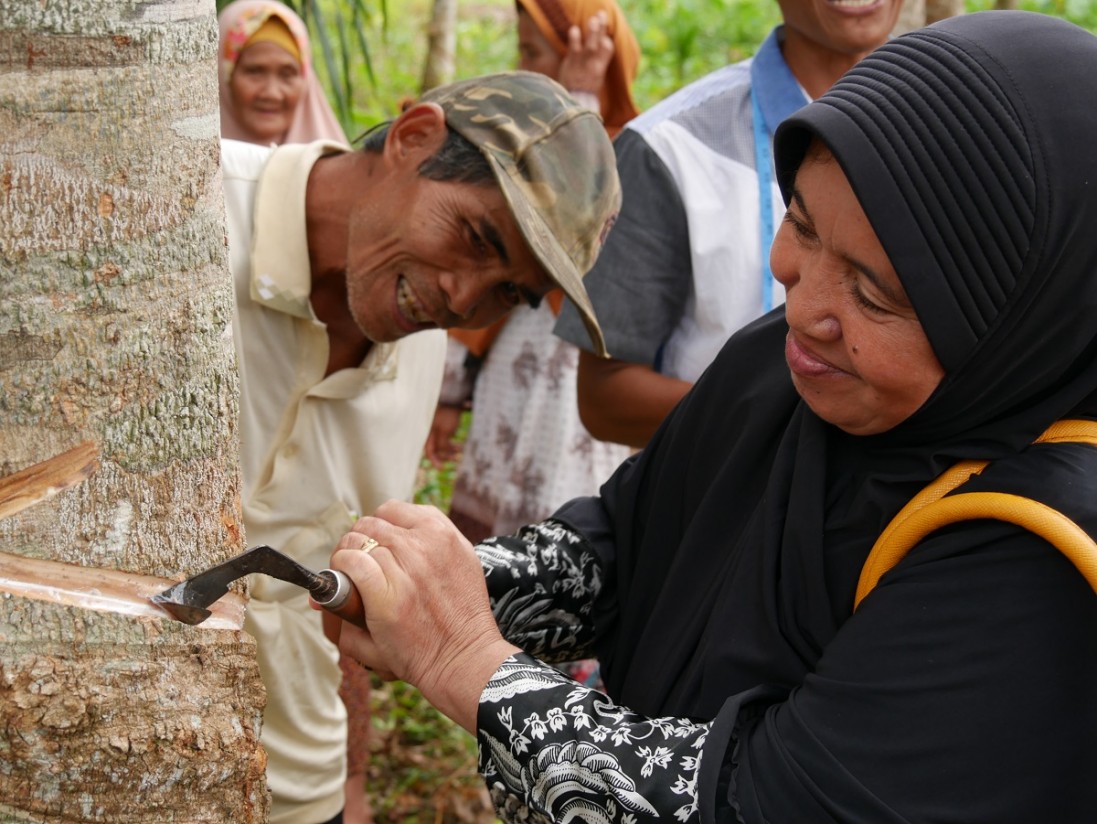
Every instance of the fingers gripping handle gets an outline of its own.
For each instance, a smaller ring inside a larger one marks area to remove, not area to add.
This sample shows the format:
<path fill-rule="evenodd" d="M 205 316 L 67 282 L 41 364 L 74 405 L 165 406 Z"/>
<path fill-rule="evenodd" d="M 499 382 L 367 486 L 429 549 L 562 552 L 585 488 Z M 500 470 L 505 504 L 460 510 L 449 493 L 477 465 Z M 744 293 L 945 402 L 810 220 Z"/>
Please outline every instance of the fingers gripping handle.
<path fill-rule="evenodd" d="M 325 592 L 313 592 L 312 597 L 317 604 L 332 613 L 360 627 L 365 627 L 364 606 L 357 588 L 346 574 L 338 570 L 324 569 L 317 574 L 328 582 L 330 587 L 325 587 Z"/>

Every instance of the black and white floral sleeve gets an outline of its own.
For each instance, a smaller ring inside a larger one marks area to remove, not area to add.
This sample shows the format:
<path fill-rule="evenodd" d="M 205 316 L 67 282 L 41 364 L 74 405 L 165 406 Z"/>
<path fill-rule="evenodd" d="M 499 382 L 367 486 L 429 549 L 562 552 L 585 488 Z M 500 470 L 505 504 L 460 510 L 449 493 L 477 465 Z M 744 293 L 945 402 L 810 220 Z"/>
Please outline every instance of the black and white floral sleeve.
<path fill-rule="evenodd" d="M 475 547 L 486 577 L 492 610 L 502 633 L 507 640 L 543 660 L 555 663 L 575 660 L 590 656 L 595 630 L 591 618 L 594 601 L 602 587 L 603 573 L 593 549 L 582 535 L 561 522 L 550 519 L 521 529 L 515 536 L 491 538 Z"/>
<path fill-rule="evenodd" d="M 534 824 L 579 821 L 595 824 L 632 824 L 649 821 L 694 822 L 699 820 L 697 786 L 702 750 L 710 726 L 678 718 L 646 718 L 612 702 L 606 695 L 581 685 L 525 653 L 507 659 L 484 688 L 478 712 L 479 769 L 485 779 L 498 815 L 505 821 Z"/>

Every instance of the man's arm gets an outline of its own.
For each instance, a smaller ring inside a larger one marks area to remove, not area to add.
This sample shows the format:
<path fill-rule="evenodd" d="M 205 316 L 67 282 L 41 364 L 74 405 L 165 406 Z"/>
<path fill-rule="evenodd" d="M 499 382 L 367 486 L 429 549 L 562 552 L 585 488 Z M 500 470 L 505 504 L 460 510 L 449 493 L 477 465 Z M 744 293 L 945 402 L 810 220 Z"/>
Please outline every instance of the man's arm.
<path fill-rule="evenodd" d="M 447 337 L 446 358 L 441 390 L 438 403 L 424 449 L 425 456 L 437 470 L 447 462 L 458 460 L 461 454 L 461 445 L 455 441 L 462 414 L 472 401 L 476 370 L 470 367 L 470 351 L 452 332 Z"/>
<path fill-rule="evenodd" d="M 642 447 L 671 408 L 688 389 L 690 384 L 657 374 L 653 368 L 661 346 L 680 322 L 693 284 L 688 224 L 675 177 L 642 135 L 626 128 L 614 143 L 623 195 L 622 211 L 593 269 L 584 280 L 605 334 L 608 349 L 615 360 L 605 361 L 588 354 L 590 344 L 576 309 L 566 301 L 553 333 L 581 348 L 578 388 L 580 414 L 586 428 L 597 438 Z"/>
<path fill-rule="evenodd" d="M 580 351 L 577 384 L 578 404 L 581 421 L 594 438 L 640 448 L 644 447 L 668 413 L 693 385 L 689 382 L 658 373 L 650 366 L 611 358 L 603 359 L 585 351 Z"/>

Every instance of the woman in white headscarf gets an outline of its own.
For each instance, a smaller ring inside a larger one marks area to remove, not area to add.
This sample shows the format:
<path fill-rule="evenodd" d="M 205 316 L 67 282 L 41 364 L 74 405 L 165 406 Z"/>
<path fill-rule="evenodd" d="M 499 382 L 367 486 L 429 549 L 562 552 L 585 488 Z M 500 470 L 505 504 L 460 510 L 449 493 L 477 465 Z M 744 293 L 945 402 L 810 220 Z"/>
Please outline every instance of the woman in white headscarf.
<path fill-rule="evenodd" d="M 283 4 L 269 0 L 238 0 L 226 6 L 219 15 L 219 44 L 218 55 L 221 137 L 264 145 L 308 142 L 325 139 L 344 143 L 348 142 L 325 96 L 311 63 L 310 42 L 305 24 L 297 14 Z M 365 824 L 370 818 L 365 782 L 370 722 L 370 675 L 354 662 L 341 657 L 343 677 L 341 695 L 348 711 L 348 734 L 345 824 Z"/>

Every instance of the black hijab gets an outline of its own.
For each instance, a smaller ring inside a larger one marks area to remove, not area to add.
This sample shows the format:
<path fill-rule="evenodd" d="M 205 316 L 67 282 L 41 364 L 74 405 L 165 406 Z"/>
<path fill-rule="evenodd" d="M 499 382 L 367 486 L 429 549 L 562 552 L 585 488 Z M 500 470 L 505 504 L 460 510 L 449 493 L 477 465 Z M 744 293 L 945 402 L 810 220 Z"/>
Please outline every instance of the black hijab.
<path fill-rule="evenodd" d="M 783 122 L 775 137 L 776 166 L 786 196 L 809 141 L 817 135 L 836 156 L 907 290 L 947 378 L 933 399 L 894 434 L 910 441 L 990 439 L 979 451 L 1016 450 L 1077 404 L 1097 386 L 1094 338 L 1097 303 L 1097 257 L 1097 155 L 1092 142 L 1097 134 L 1097 45 L 1092 34 L 1063 21 L 1031 13 L 983 13 L 958 17 L 894 40 L 862 61 L 818 101 Z"/>
<path fill-rule="evenodd" d="M 1092 455 L 1050 472 L 1038 485 L 1019 461 L 1024 447 L 1057 418 L 1097 414 L 1097 38 L 1066 22 L 1024 12 L 986 12 L 958 17 L 893 40 L 865 59 L 823 96 L 783 123 L 776 134 L 775 161 L 785 194 L 812 138 L 825 142 L 839 162 L 904 284 L 946 375 L 922 409 L 888 433 L 869 437 L 851 437 L 816 417 L 795 395 L 784 359 L 785 316 L 780 308 L 735 335 L 643 453 L 621 468 L 602 490 L 603 524 L 576 508 L 558 514 L 589 534 L 613 535 L 600 545 L 611 571 L 601 614 L 603 671 L 610 694 L 639 712 L 717 719 L 705 752 L 709 781 L 735 748 L 754 703 L 787 705 L 767 722 L 799 730 L 791 696 L 817 675 L 822 658 L 837 659 L 833 642 L 849 620 L 858 572 L 877 535 L 904 503 L 942 471 L 963 458 L 993 459 L 1003 467 L 991 480 L 1071 511 L 1090 532 L 1097 532 Z M 784 775 L 794 767 L 809 776 L 794 785 L 809 795 L 838 820 L 893 820 L 873 781 L 886 785 L 897 768 L 867 754 L 841 759 L 809 728 L 801 736 L 768 734 L 746 755 L 738 754 L 741 803 L 770 815 L 763 776 L 775 783 L 768 794 L 802 811 Z M 874 611 L 871 595 L 857 614 L 866 646 L 883 651 L 902 641 L 904 616 Z M 879 720 L 865 701 L 856 701 L 837 718 L 832 704 L 824 723 L 861 725 L 868 743 L 895 719 Z M 938 731 L 915 727 L 903 732 L 901 745 L 923 753 L 936 747 Z M 891 673 L 881 664 L 881 695 L 917 682 L 906 662 Z M 964 706 L 955 694 L 924 698 L 940 685 L 928 683 L 915 702 L 931 720 L 949 716 L 947 708 L 917 704 L 924 699 Z M 982 585 L 1013 583 L 1008 565 L 979 565 Z M 972 790 L 994 789 L 1000 767 L 988 759 Z M 969 600 L 951 600 L 940 620 L 968 621 Z M 843 800 L 827 797 L 829 786 L 842 787 Z M 1080 708 L 1055 694 L 1065 713 Z M 996 526 L 977 527 L 992 541 Z"/>

